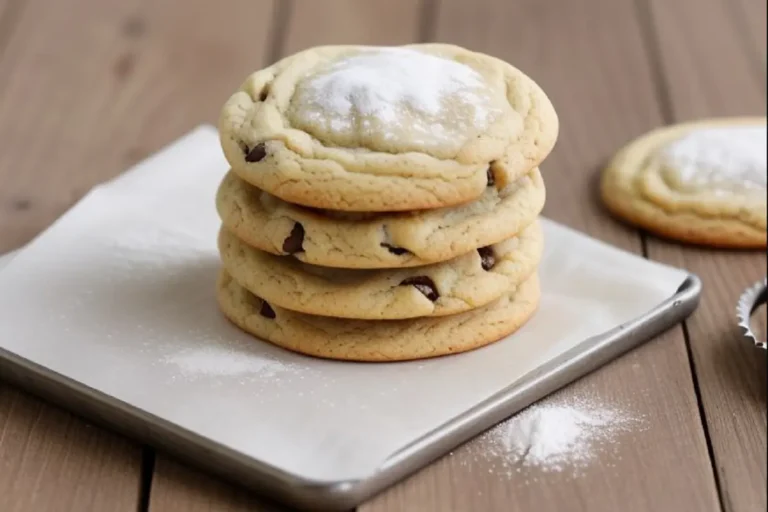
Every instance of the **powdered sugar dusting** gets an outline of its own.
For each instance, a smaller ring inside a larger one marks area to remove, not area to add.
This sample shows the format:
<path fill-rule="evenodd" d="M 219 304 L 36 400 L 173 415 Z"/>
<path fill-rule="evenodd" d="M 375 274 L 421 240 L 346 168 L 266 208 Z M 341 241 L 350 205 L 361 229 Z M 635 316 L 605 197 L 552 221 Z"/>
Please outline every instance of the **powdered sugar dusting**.
<path fill-rule="evenodd" d="M 467 65 L 448 59 L 405 48 L 382 48 L 363 52 L 338 61 L 327 70 L 306 80 L 299 92 L 301 107 L 297 115 L 298 124 L 321 127 L 332 135 L 346 138 L 376 133 L 385 141 L 403 144 L 406 133 L 410 142 L 426 146 L 463 140 L 468 130 L 482 130 L 488 127 L 498 111 L 488 85 L 479 73 Z"/>
<path fill-rule="evenodd" d="M 159 359 L 160 364 L 174 367 L 178 372 L 178 376 L 186 380 L 193 380 L 215 378 L 234 378 L 241 382 L 245 382 L 256 379 L 269 379 L 274 380 L 286 375 L 296 376 L 301 374 L 303 367 L 298 365 L 276 359 L 266 354 L 241 350 L 234 347 L 222 345 L 213 345 L 192 348 L 167 354 Z"/>
<path fill-rule="evenodd" d="M 258 374 L 263 377 L 271 376 L 289 369 L 284 363 L 253 354 L 244 353 L 215 346 L 210 346 L 192 350 L 164 357 L 163 362 L 175 365 L 186 376 L 204 375 L 223 376 L 241 376 L 245 374 Z"/>
<path fill-rule="evenodd" d="M 577 477 L 599 458 L 602 466 L 609 465 L 605 455 L 616 455 L 612 452 L 618 436 L 645 428 L 643 419 L 635 416 L 620 408 L 602 405 L 596 398 L 580 397 L 564 401 L 544 402 L 530 407 L 481 436 L 482 442 L 474 445 L 479 451 L 474 454 L 490 467 L 489 472 L 510 478 L 534 469 L 544 473 L 567 473 L 573 477 Z M 463 457 L 464 464 L 472 462 L 471 458 Z"/>
<path fill-rule="evenodd" d="M 661 155 L 666 170 L 677 185 L 685 190 L 696 191 L 706 190 L 722 194 L 754 192 L 764 195 L 768 174 L 766 164 L 766 126 L 733 126 L 701 129 L 691 132 L 664 148 Z"/>

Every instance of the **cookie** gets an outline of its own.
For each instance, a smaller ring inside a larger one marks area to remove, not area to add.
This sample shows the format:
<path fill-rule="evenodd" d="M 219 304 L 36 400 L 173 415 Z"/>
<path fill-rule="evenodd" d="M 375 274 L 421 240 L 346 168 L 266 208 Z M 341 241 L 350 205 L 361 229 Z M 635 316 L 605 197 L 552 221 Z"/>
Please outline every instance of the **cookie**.
<path fill-rule="evenodd" d="M 217 297 L 221 310 L 227 318 L 242 329 L 260 338 L 292 351 L 324 358 L 363 361 L 395 361 L 427 358 L 472 350 L 499 340 L 523 326 L 536 311 L 540 296 L 538 276 L 534 275 L 510 293 L 482 308 L 447 317 L 432 317 L 402 320 L 380 321 L 340 319 L 298 313 L 272 305 L 245 290 L 223 270 L 217 285 Z"/>
<path fill-rule="evenodd" d="M 223 152 L 235 172 L 244 180 L 288 202 L 321 209 L 386 212 L 438 208 L 465 203 L 483 195 L 489 178 L 504 183 L 512 182 L 538 165 L 555 146 L 559 121 L 551 103 L 539 86 L 522 72 L 500 60 L 452 45 L 424 44 L 401 47 L 331 46 L 314 48 L 297 53 L 251 75 L 223 107 L 218 125 Z"/>
<path fill-rule="evenodd" d="M 253 247 L 278 255 L 290 255 L 305 263 L 330 267 L 370 269 L 418 266 L 448 260 L 478 248 L 494 244 L 514 236 L 535 220 L 544 206 L 545 190 L 541 175 L 538 169 L 501 189 L 489 186 L 478 200 L 458 207 L 391 214 L 338 212 L 310 209 L 287 203 L 246 183 L 230 172 L 220 185 L 216 201 L 219 214 L 226 228 Z"/>
<path fill-rule="evenodd" d="M 706 120 L 659 128 L 633 141 L 617 154 L 603 172 L 601 182 L 601 197 L 608 209 L 620 218 L 662 236 L 690 243 L 723 248 L 762 248 L 766 246 L 766 117 L 741 117 Z"/>
<path fill-rule="evenodd" d="M 271 304 L 291 310 L 319 316 L 379 320 L 451 315 L 480 307 L 504 295 L 535 272 L 543 254 L 543 233 L 537 221 L 515 237 L 494 245 L 483 247 L 449 261 L 428 266 L 403 269 L 351 270 L 313 266 L 282 256 L 275 256 L 249 246 L 223 228 L 219 235 L 219 249 L 225 269 L 239 284 Z"/>

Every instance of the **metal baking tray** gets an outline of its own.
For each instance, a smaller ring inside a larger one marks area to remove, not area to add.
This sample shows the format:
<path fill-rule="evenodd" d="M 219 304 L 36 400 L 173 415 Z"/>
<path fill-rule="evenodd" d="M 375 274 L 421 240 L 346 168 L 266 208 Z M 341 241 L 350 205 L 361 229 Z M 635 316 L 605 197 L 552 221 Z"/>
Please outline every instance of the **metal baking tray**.
<path fill-rule="evenodd" d="M 348 481 L 320 482 L 303 479 L 276 469 L 180 427 L 160 417 L 155 416 L 0 348 L 0 373 L 3 379 L 100 424 L 116 430 L 198 467 L 250 488 L 261 494 L 302 509 L 344 510 L 354 507 L 515 413 L 596 369 L 679 323 L 694 311 L 699 301 L 701 282 L 697 276 L 690 274 L 676 293 L 643 316 L 596 337 L 588 339 L 496 394 L 423 436 L 390 457 L 368 478 Z M 11 256 L 0 257 L 0 269 Z"/>

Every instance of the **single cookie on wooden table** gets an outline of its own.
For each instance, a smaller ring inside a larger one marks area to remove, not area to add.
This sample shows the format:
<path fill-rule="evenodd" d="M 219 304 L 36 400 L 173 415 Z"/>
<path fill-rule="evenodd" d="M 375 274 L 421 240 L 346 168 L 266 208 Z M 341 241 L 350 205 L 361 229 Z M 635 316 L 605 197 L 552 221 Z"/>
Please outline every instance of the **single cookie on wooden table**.
<path fill-rule="evenodd" d="M 469 351 L 497 341 L 522 327 L 537 310 L 540 297 L 538 276 L 534 274 L 512 292 L 481 308 L 450 316 L 383 321 L 353 320 L 307 315 L 274 306 L 244 289 L 223 270 L 217 284 L 217 298 L 222 312 L 232 322 L 243 330 L 283 348 L 313 356 L 334 359 L 364 361 L 392 361 L 421 359 Z"/>
<path fill-rule="evenodd" d="M 225 227 L 243 241 L 261 250 L 278 255 L 290 255 L 303 262 L 321 266 L 345 268 L 395 268 L 416 266 L 445 261 L 512 237 L 534 222 L 544 206 L 545 190 L 541 175 L 537 169 L 504 187 L 493 179 L 480 198 L 464 205 L 439 209 L 389 213 L 358 213 L 311 209 L 285 202 L 248 184 L 231 172 L 222 181 L 216 197 L 216 206 Z"/>
<path fill-rule="evenodd" d="M 604 203 L 615 215 L 633 224 L 665 237 L 691 243 L 724 248 L 766 248 L 766 117 L 737 117 L 703 120 L 659 128 L 631 142 L 613 158 L 602 174 L 601 195 Z"/>
<path fill-rule="evenodd" d="M 287 202 L 324 209 L 366 212 L 408 211 L 457 205 L 477 199 L 485 192 L 489 174 L 502 183 L 509 183 L 529 173 L 549 154 L 557 137 L 558 119 L 548 98 L 534 81 L 504 61 L 452 45 L 425 44 L 400 47 L 336 46 L 314 48 L 297 53 L 251 75 L 223 107 L 219 124 L 223 152 L 238 177 Z"/>
<path fill-rule="evenodd" d="M 354 270 L 322 267 L 306 264 L 289 257 L 273 255 L 248 246 L 224 228 L 220 231 L 218 245 L 224 267 L 230 276 L 240 285 L 269 303 L 287 309 L 320 316 L 377 320 L 383 320 L 450 315 L 481 307 L 508 293 L 536 271 L 543 255 L 543 235 L 539 223 L 535 222 L 513 238 L 490 246 L 483 247 L 448 261 L 427 266 L 398 269 Z"/>

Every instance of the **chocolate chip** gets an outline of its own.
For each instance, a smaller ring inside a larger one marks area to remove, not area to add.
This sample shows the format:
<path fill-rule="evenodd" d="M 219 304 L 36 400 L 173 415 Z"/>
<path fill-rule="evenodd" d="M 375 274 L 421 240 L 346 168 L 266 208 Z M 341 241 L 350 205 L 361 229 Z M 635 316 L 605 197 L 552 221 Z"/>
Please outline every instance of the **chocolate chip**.
<path fill-rule="evenodd" d="M 258 162 L 262 160 L 266 157 L 266 146 L 264 142 L 257 144 L 254 148 L 249 150 L 247 146 L 245 148 L 245 154 L 246 152 L 245 161 L 248 162 Z"/>
<path fill-rule="evenodd" d="M 276 313 L 272 308 L 266 301 L 262 300 L 260 309 L 259 314 L 264 317 L 270 319 L 276 319 Z"/>
<path fill-rule="evenodd" d="M 390 245 L 386 243 L 381 243 L 380 246 L 383 247 L 387 248 L 390 253 L 397 255 L 401 255 L 411 253 L 408 250 L 403 248 Z"/>
<path fill-rule="evenodd" d="M 296 222 L 289 236 L 285 240 L 283 244 L 283 252 L 290 254 L 301 252 L 303 252 L 303 244 L 305 233 L 303 226 L 300 223 Z"/>
<path fill-rule="evenodd" d="M 495 178 L 490 165 L 487 170 L 487 185 L 488 187 L 496 185 L 495 184 Z"/>
<path fill-rule="evenodd" d="M 420 292 L 426 296 L 430 301 L 434 302 L 438 300 L 439 296 L 436 286 L 430 278 L 426 276 L 416 276 L 403 280 L 399 285 L 412 285 Z"/>
<path fill-rule="evenodd" d="M 495 256 L 492 247 L 488 246 L 476 249 L 481 257 L 481 265 L 483 269 L 487 271 L 491 269 L 495 264 Z"/>

